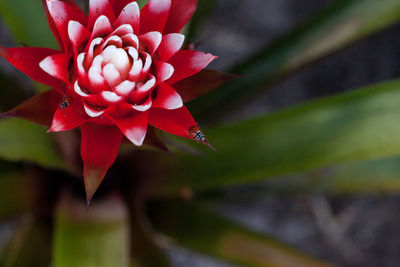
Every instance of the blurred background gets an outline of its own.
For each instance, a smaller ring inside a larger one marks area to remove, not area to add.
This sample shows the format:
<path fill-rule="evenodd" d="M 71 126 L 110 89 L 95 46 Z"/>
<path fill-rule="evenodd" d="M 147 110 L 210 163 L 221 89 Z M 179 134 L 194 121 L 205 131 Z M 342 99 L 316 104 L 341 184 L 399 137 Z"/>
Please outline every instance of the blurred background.
<path fill-rule="evenodd" d="M 364 194 L 356 195 L 341 195 L 311 194 L 297 195 L 281 193 L 277 194 L 261 190 L 274 180 L 247 186 L 233 187 L 218 193 L 224 196 L 223 200 L 212 202 L 212 208 L 220 214 L 252 229 L 269 235 L 287 243 L 309 254 L 338 266 L 400 266 L 400 197 L 395 195 Z M 253 117 L 307 101 L 383 80 L 400 77 L 400 25 L 394 25 L 313 64 L 282 81 L 267 90 L 249 105 L 225 116 L 224 120 L 228 122 Z M 310 16 L 333 1 L 329 0 L 310 0 L 306 1 L 286 0 L 251 0 L 243 1 L 219 0 L 211 15 L 202 25 L 195 40 L 199 50 L 206 51 L 220 56 L 209 68 L 225 70 L 298 25 Z M 178 246 L 166 251 L 176 267 L 233 266 L 187 250 Z M 0 252 L 2 242 L 12 230 L 14 222 L 0 223 Z M 14 75 L 29 89 L 30 82 L 2 61 L 0 65 L 5 71 Z M 13 42 L 4 26 L 0 25 L 1 46 L 14 46 Z M 296 176 L 287 177 L 287 181 L 295 180 Z"/>
<path fill-rule="evenodd" d="M 254 193 L 259 184 L 246 188 L 242 187 L 225 191 L 227 198 L 223 202 L 215 204 L 214 208 L 222 214 L 244 225 L 282 240 L 314 256 L 340 266 L 400 266 L 400 197 L 375 194 L 333 196 L 316 194 L 282 196 L 264 192 Z M 226 117 L 226 121 L 235 121 L 242 118 L 252 117 L 317 98 L 341 92 L 372 83 L 400 77 L 400 26 L 398 24 L 314 63 L 267 90 L 256 100 L 244 108 Z M 311 15 L 334 1 L 330 0 L 309 0 L 305 1 L 287 0 L 253 0 L 241 1 L 219 0 L 217 7 L 201 29 L 196 39 L 200 49 L 220 56 L 210 67 L 225 70 L 298 25 Z M 181 249 L 170 251 L 177 266 L 229 266 L 209 261 L 198 261 L 197 257 Z"/>

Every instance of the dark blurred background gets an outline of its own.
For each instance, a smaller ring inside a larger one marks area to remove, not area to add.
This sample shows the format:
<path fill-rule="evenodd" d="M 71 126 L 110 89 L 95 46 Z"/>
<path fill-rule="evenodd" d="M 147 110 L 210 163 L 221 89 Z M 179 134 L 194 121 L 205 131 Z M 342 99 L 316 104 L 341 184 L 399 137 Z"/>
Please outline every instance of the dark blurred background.
<path fill-rule="evenodd" d="M 339 266 L 400 266 L 400 197 L 384 195 L 332 196 L 326 195 L 273 195 L 265 193 L 251 194 L 256 185 L 245 188 L 225 190 L 225 200 L 214 204 L 214 209 L 221 214 L 253 229 L 272 236 L 316 257 Z M 400 76 L 400 25 L 396 25 L 307 67 L 265 92 L 262 96 L 240 111 L 233 113 L 226 119 L 230 121 L 266 113 L 322 96 L 330 95 L 364 85 Z M 218 5 L 200 31 L 196 40 L 201 50 L 220 56 L 210 67 L 225 70 L 293 28 L 314 13 L 333 1 L 329 0 L 248 0 L 244 1 L 218 0 Z M 168 252 L 175 265 L 181 267 L 232 266 L 186 250 L 177 246 Z M 2 45 L 14 45 L 7 38 L 7 29 L 0 27 Z M 12 227 L 12 223 L 0 225 L 0 238 L 8 233 Z M 7 65 L 0 65 L 8 72 L 18 73 Z"/>
<path fill-rule="evenodd" d="M 256 184 L 250 187 L 225 190 L 225 200 L 214 205 L 215 210 L 243 225 L 272 236 L 314 256 L 339 266 L 400 266 L 400 197 L 384 195 L 333 196 L 325 195 L 273 195 L 266 193 L 253 194 Z M 387 29 L 307 67 L 265 92 L 262 96 L 244 108 L 230 115 L 227 120 L 231 121 L 259 115 L 320 97 L 334 94 L 372 83 L 400 77 L 400 24 Z M 198 35 L 199 49 L 220 56 L 210 67 L 225 70 L 231 66 L 295 27 L 311 15 L 333 1 L 329 0 L 309 0 L 305 1 L 287 0 L 250 0 L 244 1 L 218 0 L 219 4 Z M 176 247 L 170 254 L 177 266 L 232 266 L 216 262 Z"/>

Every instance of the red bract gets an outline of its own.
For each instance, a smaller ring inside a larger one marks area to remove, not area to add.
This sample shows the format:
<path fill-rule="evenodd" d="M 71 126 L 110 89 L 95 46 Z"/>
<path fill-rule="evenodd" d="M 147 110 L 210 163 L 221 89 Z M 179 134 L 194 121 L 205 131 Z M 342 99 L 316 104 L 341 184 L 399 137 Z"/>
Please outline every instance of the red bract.
<path fill-rule="evenodd" d="M 24 118 L 37 123 L 48 124 L 52 118 L 49 131 L 58 132 L 81 127 L 81 154 L 84 164 L 84 174 L 87 197 L 89 201 L 97 189 L 108 169 L 116 159 L 121 140 L 125 137 L 138 146 L 142 145 L 149 125 L 173 134 L 208 144 L 190 113 L 183 104 L 182 98 L 192 98 L 216 87 L 227 77 L 222 74 L 212 73 L 201 92 L 190 92 L 192 84 L 200 82 L 196 74 L 204 69 L 216 57 L 210 54 L 191 50 L 181 50 L 185 37 L 178 33 L 191 17 L 195 11 L 197 0 L 150 0 L 141 11 L 136 2 L 127 0 L 90 0 L 88 18 L 72 0 L 43 0 L 49 24 L 62 50 L 60 51 L 43 48 L 0 48 L 0 54 L 16 67 L 37 81 L 51 86 L 53 90 L 34 97 L 2 116 L 14 116 Z M 208 73 L 199 73 L 203 76 Z"/>

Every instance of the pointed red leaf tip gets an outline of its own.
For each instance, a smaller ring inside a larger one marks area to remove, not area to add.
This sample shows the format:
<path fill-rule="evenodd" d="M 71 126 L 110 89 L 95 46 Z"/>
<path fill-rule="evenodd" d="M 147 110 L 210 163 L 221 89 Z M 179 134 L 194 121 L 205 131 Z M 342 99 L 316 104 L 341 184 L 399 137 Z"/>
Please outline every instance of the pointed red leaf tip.
<path fill-rule="evenodd" d="M 115 15 L 117 18 L 123 9 L 125 7 L 129 4 L 136 1 L 132 0 L 109 0 L 109 2 L 113 9 Z"/>
<path fill-rule="evenodd" d="M 181 34 L 177 33 L 170 33 L 172 34 L 167 34 L 162 36 L 162 40 L 160 45 L 158 48 L 157 53 L 159 57 L 161 60 L 166 62 L 180 50 L 184 42 L 185 36 Z"/>
<path fill-rule="evenodd" d="M 181 136 L 185 138 L 192 139 L 189 130 L 193 127 L 197 125 L 197 124 L 190 113 L 185 106 L 181 107 L 181 108 L 173 110 L 168 110 L 156 108 L 150 110 L 149 115 L 149 124 L 159 129 L 170 133 L 176 135 Z"/>
<path fill-rule="evenodd" d="M 65 48 L 61 37 L 54 22 L 54 21 L 51 16 L 47 5 L 47 0 L 42 0 L 42 4 L 45 12 L 50 29 L 55 37 L 58 43 L 60 48 L 63 50 L 65 50 Z"/>
<path fill-rule="evenodd" d="M 137 146 L 141 146 L 143 143 L 146 136 L 147 129 L 148 125 L 148 112 L 136 112 L 136 114 L 135 115 L 128 118 L 120 119 L 112 119 L 120 130 L 125 136 L 130 141 Z"/>
<path fill-rule="evenodd" d="M 122 134 L 118 128 L 109 126 L 102 126 L 86 123 L 81 126 L 81 154 L 84 166 L 84 179 L 87 202 L 89 206 L 91 200 L 101 183 L 106 173 L 116 159 L 121 141 L 122 141 Z"/>
<path fill-rule="evenodd" d="M 95 25 L 96 20 L 101 16 L 103 16 L 107 17 L 111 24 L 114 24 L 116 17 L 114 13 L 114 11 L 109 1 L 107 0 L 90 0 L 89 3 L 89 29 L 92 30 L 94 25 Z"/>
<path fill-rule="evenodd" d="M 57 39 L 63 51 L 70 51 L 71 45 L 68 35 L 68 24 L 70 20 L 76 21 L 85 26 L 87 25 L 87 17 L 75 2 L 70 0 L 63 1 L 59 0 L 46 0 L 46 6 L 45 11 L 48 18 L 49 23 L 50 27 Z"/>
<path fill-rule="evenodd" d="M 152 107 L 155 108 L 159 108 L 171 110 L 180 108 L 183 106 L 183 102 L 181 97 L 170 85 L 163 83 L 157 87 L 156 94 L 155 98 L 154 98 Z"/>
<path fill-rule="evenodd" d="M 211 145 L 197 125 L 192 116 L 185 106 L 181 107 L 181 108 L 173 110 L 168 110 L 156 108 L 150 110 L 149 115 L 149 124 L 159 129 L 170 133 L 176 135 L 181 136 L 185 138 L 194 140 L 198 142 L 206 145 L 215 151 L 215 148 Z"/>
<path fill-rule="evenodd" d="M 64 90 L 65 85 L 63 82 L 47 73 L 40 68 L 39 67 L 40 62 L 46 58 L 60 53 L 59 51 L 51 49 L 45 48 L 24 47 L 14 48 L 10 48 L 0 47 L 0 56 L 4 57 L 8 62 L 18 69 L 26 74 L 31 78 L 36 81 L 44 84 L 56 89 Z"/>
<path fill-rule="evenodd" d="M 217 58 L 211 54 L 199 51 L 187 50 L 180 50 L 170 59 L 168 63 L 172 65 L 174 69 L 174 73 L 171 78 L 167 82 L 168 84 L 172 84 L 196 74 L 202 70 L 210 63 Z"/>
<path fill-rule="evenodd" d="M 205 69 L 200 72 L 190 77 L 180 81 L 172 85 L 172 86 L 182 98 L 185 103 L 193 100 L 201 96 L 206 94 L 222 85 L 222 84 L 231 80 L 236 79 L 240 77 L 240 75 L 232 74 L 225 73 L 214 70 Z"/>
<path fill-rule="evenodd" d="M 50 127 L 54 114 L 62 97 L 62 96 L 59 92 L 55 90 L 51 90 L 40 94 L 33 97 L 25 101 L 16 107 L 6 113 L 0 114 L 0 118 L 11 117 L 24 119 L 37 124 L 45 126 Z"/>
<path fill-rule="evenodd" d="M 40 68 L 47 73 L 55 78 L 56 78 L 66 83 L 70 83 L 69 80 L 68 66 L 70 62 L 70 56 L 66 54 L 62 53 L 63 54 L 57 54 L 49 56 L 42 60 L 39 64 Z"/>
<path fill-rule="evenodd" d="M 142 9 L 140 13 L 141 17 L 140 22 L 140 32 L 141 34 L 153 31 L 161 32 L 162 33 L 168 18 L 170 12 L 171 4 L 171 0 L 150 0 Z"/>
<path fill-rule="evenodd" d="M 119 13 L 115 13 L 118 17 L 115 23 L 114 27 L 116 28 L 124 24 L 128 24 L 132 26 L 134 33 L 137 34 L 139 33 L 140 17 L 140 12 L 138 4 L 135 1 L 128 4 L 122 8 L 121 9 Z"/>
<path fill-rule="evenodd" d="M 196 9 L 198 0 L 171 0 L 171 6 L 170 13 L 168 19 L 168 20 L 164 29 L 164 34 L 173 33 L 179 33 L 186 23 L 190 20 L 194 13 Z"/>

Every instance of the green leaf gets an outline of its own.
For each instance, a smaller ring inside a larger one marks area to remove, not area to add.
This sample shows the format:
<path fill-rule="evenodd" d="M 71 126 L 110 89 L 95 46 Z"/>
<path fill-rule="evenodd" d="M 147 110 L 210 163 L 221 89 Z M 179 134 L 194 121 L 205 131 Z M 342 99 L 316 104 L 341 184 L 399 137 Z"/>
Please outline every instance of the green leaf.
<path fill-rule="evenodd" d="M 11 161 L 28 161 L 33 162 L 45 167 L 53 168 L 66 169 L 67 167 L 61 158 L 49 134 L 46 133 L 46 129 L 40 126 L 35 125 L 25 121 L 16 119 L 5 119 L 0 121 L 0 158 Z"/>
<path fill-rule="evenodd" d="M 215 119 L 217 111 L 226 111 L 247 99 L 258 97 L 257 91 L 261 86 L 269 84 L 302 67 L 318 59 L 334 52 L 355 41 L 363 38 L 395 23 L 400 20 L 400 0 L 338 0 L 283 37 L 262 49 L 240 64 L 232 68 L 229 72 L 240 74 L 247 74 L 241 78 L 226 84 L 208 95 L 193 102 L 190 106 L 190 110 L 196 114 L 210 119 Z"/>
<path fill-rule="evenodd" d="M 257 185 L 257 192 L 264 193 L 291 193 L 320 192 L 334 194 L 374 193 L 376 194 L 383 193 L 396 193 L 400 192 L 400 157 L 390 157 L 375 160 L 371 160 L 352 162 L 339 165 L 292 177 L 285 177 L 268 181 Z"/>
<path fill-rule="evenodd" d="M 129 266 L 129 230 L 128 213 L 126 207 L 120 198 L 114 197 L 101 201 L 97 201 L 92 204 L 88 211 L 86 209 L 86 203 L 83 199 L 79 200 L 73 199 L 69 194 L 64 194 L 57 208 L 55 226 L 55 231 L 53 255 L 55 267 L 107 267 L 111 266 L 116 267 L 125 267 Z"/>
<path fill-rule="evenodd" d="M 138 266 L 146 267 L 146 266 L 150 267 L 157 266 L 167 267 L 171 266 L 171 265 L 164 252 L 154 241 L 155 234 L 151 228 L 147 224 L 147 219 L 143 213 L 141 208 L 131 209 L 131 222 L 130 226 L 131 244 L 131 255 L 132 261 L 137 263 Z M 136 207 L 141 207 L 141 205 L 136 205 Z"/>
<path fill-rule="evenodd" d="M 137 2 L 139 6 L 140 10 L 141 9 L 145 6 L 146 3 L 147 5 L 148 0 L 137 0 Z"/>
<path fill-rule="evenodd" d="M 50 266 L 51 260 L 51 253 L 50 249 L 51 245 L 51 234 L 47 222 L 37 219 L 30 215 L 26 215 L 22 219 L 17 229 L 5 250 L 0 253 L 0 266 L 7 267 L 43 266 Z"/>
<path fill-rule="evenodd" d="M 400 124 L 398 119 L 400 112 L 400 80 L 375 85 L 359 90 L 315 101 L 248 121 L 214 128 L 206 129 L 207 137 L 216 148 L 216 152 L 206 150 L 203 156 L 176 154 L 174 158 L 161 156 L 157 161 L 160 166 L 155 174 L 163 178 L 164 182 L 160 187 L 153 186 L 150 190 L 161 192 L 177 193 L 184 186 L 193 187 L 196 191 L 234 184 L 247 183 L 272 177 L 305 172 L 331 165 L 360 160 L 374 159 L 392 156 L 400 154 Z"/>
<path fill-rule="evenodd" d="M 11 31 L 12 34 L 17 42 L 31 46 L 40 47 L 58 48 L 57 44 L 48 26 L 46 17 L 43 9 L 42 2 L 38 0 L 20 0 L 16 1 L 12 0 L 0 0 L 0 14 L 2 18 Z"/>
<path fill-rule="evenodd" d="M 311 258 L 292 248 L 277 241 L 270 237 L 251 231 L 229 221 L 213 214 L 202 206 L 192 203 L 169 200 L 161 200 L 150 205 L 149 210 L 151 220 L 157 230 L 169 236 L 181 245 L 197 251 L 215 256 L 243 266 L 251 266 L 255 267 L 270 266 L 329 266 L 329 265 Z"/>

